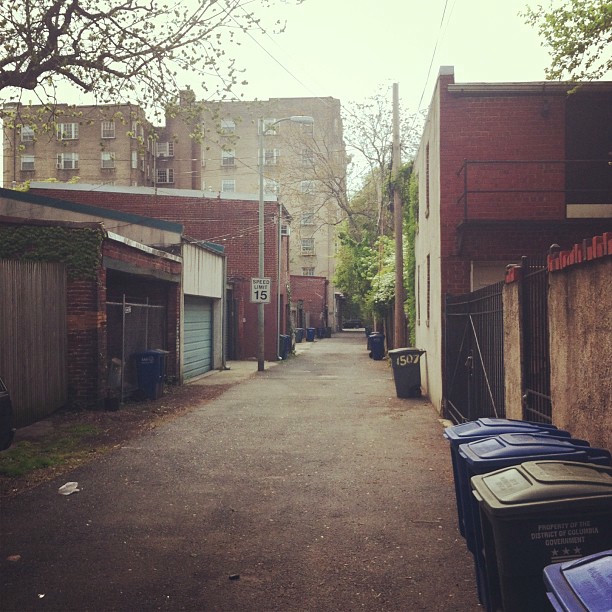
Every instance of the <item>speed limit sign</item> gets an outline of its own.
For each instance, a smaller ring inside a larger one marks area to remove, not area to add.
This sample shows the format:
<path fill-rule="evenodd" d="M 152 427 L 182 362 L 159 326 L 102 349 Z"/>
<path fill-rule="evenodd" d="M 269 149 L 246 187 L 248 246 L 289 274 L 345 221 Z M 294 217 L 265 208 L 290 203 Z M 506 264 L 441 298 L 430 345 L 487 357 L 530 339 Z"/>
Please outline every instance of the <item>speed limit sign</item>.
<path fill-rule="evenodd" d="M 271 301 L 270 291 L 271 287 L 271 282 L 270 278 L 251 278 L 251 303 L 270 303 Z"/>

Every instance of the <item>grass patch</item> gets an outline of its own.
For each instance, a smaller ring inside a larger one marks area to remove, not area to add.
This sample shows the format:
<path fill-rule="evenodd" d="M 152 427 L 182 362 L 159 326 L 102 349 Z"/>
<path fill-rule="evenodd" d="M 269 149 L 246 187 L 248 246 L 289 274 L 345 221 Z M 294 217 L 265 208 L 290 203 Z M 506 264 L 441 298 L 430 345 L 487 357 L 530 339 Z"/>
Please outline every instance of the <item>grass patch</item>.
<path fill-rule="evenodd" d="M 87 438 L 98 435 L 101 430 L 94 426 L 83 424 L 76 424 L 62 429 L 50 435 L 39 441 L 30 441 L 24 440 L 16 443 L 0 455 L 0 475 L 11 477 L 20 477 L 40 469 L 61 465 L 85 455 L 89 454 L 89 449 L 86 443 Z"/>

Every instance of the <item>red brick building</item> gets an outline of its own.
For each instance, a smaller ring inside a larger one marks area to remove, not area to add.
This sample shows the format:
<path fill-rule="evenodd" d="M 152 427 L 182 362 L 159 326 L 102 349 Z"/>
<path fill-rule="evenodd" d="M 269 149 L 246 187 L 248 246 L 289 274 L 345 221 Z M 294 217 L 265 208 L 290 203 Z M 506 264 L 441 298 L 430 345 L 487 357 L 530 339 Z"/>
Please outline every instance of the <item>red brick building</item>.
<path fill-rule="evenodd" d="M 442 397 L 444 318 L 444 295 L 462 294 L 503 279 L 505 266 L 519 261 L 522 256 L 538 256 L 554 242 L 564 247 L 612 228 L 612 129 L 612 82 L 573 84 L 553 82 L 521 83 L 455 83 L 453 67 L 443 67 L 440 72 L 414 168 L 419 187 L 419 227 L 416 245 L 417 345 L 427 350 L 423 373 L 423 385 L 435 406 L 441 409 Z"/>
<path fill-rule="evenodd" d="M 227 359 L 250 359 L 257 355 L 257 305 L 250 302 L 251 278 L 258 277 L 258 200 L 232 199 L 223 194 L 216 198 L 202 197 L 201 192 L 189 190 L 154 190 L 149 188 L 97 186 L 81 184 L 59 186 L 51 183 L 32 183 L 30 191 L 48 196 L 181 224 L 184 228 L 184 234 L 194 239 L 223 245 L 227 258 Z M 265 276 L 271 278 L 272 300 L 265 307 L 265 360 L 275 360 L 278 355 L 278 333 L 285 333 L 288 323 L 288 237 L 281 235 L 281 226 L 288 222 L 287 212 L 275 197 L 267 196 L 264 205 Z"/>
<path fill-rule="evenodd" d="M 328 327 L 328 319 L 327 315 L 329 306 L 326 299 L 327 293 L 328 279 L 320 276 L 309 276 L 291 275 L 291 301 L 293 306 L 294 312 L 292 312 L 294 326 L 300 328 L 306 328 L 311 327 L 315 328 Z"/>

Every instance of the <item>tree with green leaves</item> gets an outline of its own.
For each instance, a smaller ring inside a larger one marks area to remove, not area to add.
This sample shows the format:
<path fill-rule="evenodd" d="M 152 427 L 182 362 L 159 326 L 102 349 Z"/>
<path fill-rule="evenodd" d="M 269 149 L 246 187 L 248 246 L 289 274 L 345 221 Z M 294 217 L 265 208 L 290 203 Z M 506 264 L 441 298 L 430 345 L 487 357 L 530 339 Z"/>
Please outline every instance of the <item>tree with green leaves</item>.
<path fill-rule="evenodd" d="M 180 72 L 184 71 L 192 83 L 199 80 L 203 89 L 220 98 L 238 82 L 239 72 L 227 50 L 238 44 L 237 33 L 263 24 L 248 0 L 179 0 L 169 3 L 157 0 L 16 0 L 0 4 L 0 91 L 4 97 L 25 90 L 33 91 L 43 102 L 57 98 L 57 87 L 63 82 L 93 96 L 98 103 L 136 102 L 144 107 L 158 107 L 178 98 L 179 89 L 184 88 Z M 275 0 L 261 0 L 257 6 L 270 6 Z"/>
<path fill-rule="evenodd" d="M 545 73 L 549 79 L 556 80 L 567 78 L 575 81 L 592 80 L 604 77 L 612 68 L 612 2 L 608 0 L 566 0 L 561 6 L 544 9 L 540 4 L 535 8 L 529 8 L 523 14 L 527 23 L 536 27 L 543 40 L 543 45 L 549 48 L 551 56 L 551 64 Z"/>

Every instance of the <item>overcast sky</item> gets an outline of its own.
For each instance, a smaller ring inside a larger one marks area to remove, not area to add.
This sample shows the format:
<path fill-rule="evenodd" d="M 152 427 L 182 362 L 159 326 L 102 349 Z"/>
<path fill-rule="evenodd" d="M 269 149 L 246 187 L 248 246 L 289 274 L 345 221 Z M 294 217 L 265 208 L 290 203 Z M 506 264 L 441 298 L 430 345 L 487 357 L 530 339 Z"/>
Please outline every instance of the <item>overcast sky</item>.
<path fill-rule="evenodd" d="M 453 65 L 457 82 L 490 81 L 523 81 L 544 80 L 549 58 L 547 51 L 541 47 L 537 31 L 524 23 L 524 19 L 517 14 L 529 4 L 536 6 L 537 0 L 308 0 L 299 6 L 282 0 L 272 11 L 287 22 L 285 33 L 277 35 L 253 35 L 254 40 L 247 36 L 237 53 L 238 61 L 246 70 L 245 77 L 250 83 L 235 90 L 247 99 L 277 97 L 312 96 L 334 96 L 344 103 L 361 100 L 380 91 L 382 85 L 398 82 L 403 103 L 409 112 L 428 106 L 440 65 Z M 549 0 L 539 0 L 547 6 Z"/>

